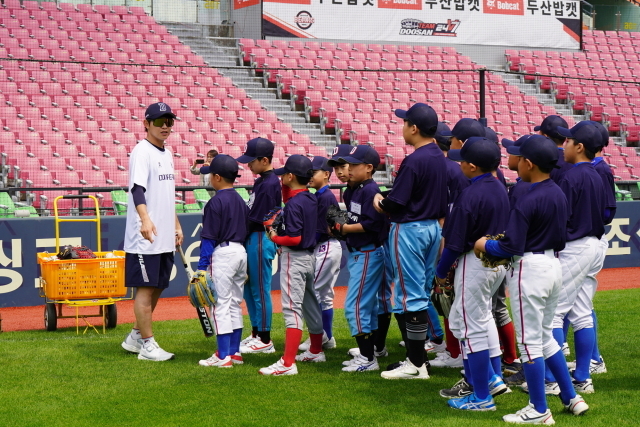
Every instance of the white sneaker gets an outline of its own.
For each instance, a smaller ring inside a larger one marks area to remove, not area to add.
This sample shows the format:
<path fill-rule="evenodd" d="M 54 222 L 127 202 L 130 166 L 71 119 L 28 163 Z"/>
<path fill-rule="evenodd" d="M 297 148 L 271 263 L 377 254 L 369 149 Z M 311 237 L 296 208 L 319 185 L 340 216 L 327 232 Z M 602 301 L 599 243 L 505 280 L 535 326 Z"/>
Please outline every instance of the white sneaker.
<path fill-rule="evenodd" d="M 523 424 L 552 425 L 556 424 L 549 409 L 547 409 L 545 413 L 539 413 L 530 402 L 526 407 L 518 411 L 514 414 L 510 414 L 503 416 L 503 420 L 508 423 Z"/>
<path fill-rule="evenodd" d="M 336 347 L 337 345 L 334 335 L 326 342 L 327 343 L 323 342 L 323 348 L 326 349 L 332 349 Z"/>
<path fill-rule="evenodd" d="M 304 341 L 304 342 L 299 345 L 298 349 L 301 351 L 306 351 L 310 349 L 311 345 L 310 337 Z M 325 345 L 329 343 L 330 339 L 328 337 L 326 333 L 323 333 L 322 342 L 322 347 L 325 348 L 334 348 L 336 345 L 334 337 L 332 337 L 333 342 L 333 346 L 331 347 L 326 347 Z"/>
<path fill-rule="evenodd" d="M 377 358 L 383 357 L 387 357 L 389 355 L 388 351 L 386 347 L 385 347 L 380 351 L 374 350 L 374 356 Z M 355 357 L 360 354 L 360 348 L 357 347 L 349 349 L 348 354 L 349 355 L 353 357 Z"/>
<path fill-rule="evenodd" d="M 275 349 L 272 340 L 268 343 L 264 344 L 258 336 L 245 345 L 240 347 L 240 353 L 274 353 Z"/>
<path fill-rule="evenodd" d="M 230 355 L 232 363 L 235 364 L 239 364 L 239 365 L 244 363 L 243 358 L 240 352 L 237 352 L 236 354 Z"/>
<path fill-rule="evenodd" d="M 600 362 L 597 361 L 592 359 L 590 362 L 590 375 L 607 373 L 607 369 L 603 358 L 602 357 Z"/>
<path fill-rule="evenodd" d="M 308 350 L 296 356 L 295 359 L 296 361 L 305 362 L 316 362 L 314 363 L 322 362 L 326 362 L 326 358 L 324 352 L 321 352 L 317 354 L 312 353 Z"/>
<path fill-rule="evenodd" d="M 244 346 L 248 344 L 251 341 L 256 338 L 251 334 L 248 336 L 240 342 L 240 346 Z"/>
<path fill-rule="evenodd" d="M 560 388 L 557 382 L 551 382 L 545 381 L 545 395 L 560 395 Z M 525 382 L 520 385 L 522 389 L 525 393 L 529 393 L 527 382 Z"/>
<path fill-rule="evenodd" d="M 566 410 L 577 416 L 582 415 L 588 411 L 589 407 L 585 402 L 583 398 L 578 394 L 574 398 L 570 400 L 568 404 L 564 405 L 565 409 Z"/>
<path fill-rule="evenodd" d="M 370 361 L 365 357 L 359 354 L 353 360 L 349 361 L 347 365 L 343 362 L 344 368 L 343 366 L 342 371 L 347 372 L 356 372 L 375 371 L 379 370 L 379 366 L 375 357 L 374 357 L 373 361 Z"/>
<path fill-rule="evenodd" d="M 436 358 L 430 361 L 430 366 L 440 368 L 461 368 L 464 366 L 463 361 L 463 357 L 461 353 L 456 359 L 452 357 L 449 352 L 445 351 L 437 354 Z"/>
<path fill-rule="evenodd" d="M 416 367 L 408 358 L 404 361 L 400 362 L 400 366 L 392 370 L 388 371 L 384 371 L 381 373 L 381 377 L 387 379 L 428 379 L 430 378 L 426 367 L 426 363 L 420 367 Z"/>
<path fill-rule="evenodd" d="M 231 357 L 229 355 L 223 359 L 220 359 L 217 352 L 207 359 L 199 361 L 199 365 L 208 367 L 229 368 L 233 368 L 233 363 Z"/>
<path fill-rule="evenodd" d="M 595 393 L 595 391 L 592 380 L 593 379 L 589 378 L 583 382 L 579 382 L 574 379 L 572 382 L 574 386 L 576 393 L 590 394 Z"/>
<path fill-rule="evenodd" d="M 141 338 L 137 339 L 135 339 L 130 335 L 132 334 L 128 334 L 125 339 L 121 344 L 122 348 L 129 352 L 139 354 L 141 350 L 142 346 L 142 340 Z"/>
<path fill-rule="evenodd" d="M 427 353 L 441 353 L 445 351 L 446 349 L 446 344 L 444 341 L 440 344 L 437 344 L 429 340 L 428 339 L 425 343 L 425 351 L 427 351 Z"/>
<path fill-rule="evenodd" d="M 570 355 L 570 350 L 569 346 L 567 342 L 566 342 L 562 345 L 561 349 L 565 357 Z"/>
<path fill-rule="evenodd" d="M 156 341 L 152 338 L 143 343 L 140 352 L 138 355 L 138 360 L 160 361 L 164 361 L 174 359 L 175 355 L 172 353 L 167 352 L 160 348 Z"/>
<path fill-rule="evenodd" d="M 398 345 L 402 347 L 406 347 L 405 343 L 404 341 L 400 341 Z"/>
<path fill-rule="evenodd" d="M 282 358 L 275 363 L 267 367 L 259 369 L 259 373 L 263 375 L 280 376 L 293 375 L 297 375 L 298 371 L 295 362 L 290 367 L 286 367 Z"/>

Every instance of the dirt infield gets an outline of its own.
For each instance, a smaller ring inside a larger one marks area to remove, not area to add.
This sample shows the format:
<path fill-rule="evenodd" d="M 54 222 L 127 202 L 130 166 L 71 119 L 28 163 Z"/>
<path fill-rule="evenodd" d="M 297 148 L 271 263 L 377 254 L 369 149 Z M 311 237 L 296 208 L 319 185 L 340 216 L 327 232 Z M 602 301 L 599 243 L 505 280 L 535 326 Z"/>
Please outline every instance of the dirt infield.
<path fill-rule="evenodd" d="M 0 314 L 2 318 L 2 331 L 14 331 L 44 329 L 44 305 L 31 307 L 0 308 Z M 640 268 L 619 268 L 603 270 L 598 276 L 599 282 L 599 291 L 603 291 L 636 288 L 640 287 Z M 154 316 L 154 320 L 180 320 L 196 318 L 194 309 L 185 297 L 161 298 Z M 123 301 L 118 303 L 118 324 L 130 323 L 134 321 L 132 301 Z M 346 287 L 335 287 L 335 308 L 343 308 L 346 292 Z M 272 296 L 274 312 L 281 312 L 280 291 L 273 291 Z M 75 327 L 75 319 L 58 319 L 58 328 Z M 97 307 L 81 308 L 80 313 L 97 313 Z M 96 325 L 102 325 L 101 318 L 90 318 L 90 322 Z M 73 315 L 72 308 L 65 308 L 65 314 Z M 242 313 L 247 314 L 245 306 Z"/>

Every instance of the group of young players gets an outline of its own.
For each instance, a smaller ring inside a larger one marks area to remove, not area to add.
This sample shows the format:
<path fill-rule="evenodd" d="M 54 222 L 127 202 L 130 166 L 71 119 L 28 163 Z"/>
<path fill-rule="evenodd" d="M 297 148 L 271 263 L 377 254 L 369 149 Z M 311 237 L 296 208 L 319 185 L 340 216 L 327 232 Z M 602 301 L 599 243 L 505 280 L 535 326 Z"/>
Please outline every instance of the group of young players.
<path fill-rule="evenodd" d="M 390 191 L 382 193 L 373 178 L 381 157 L 370 145 L 336 146 L 332 158 L 290 156 L 282 169 L 272 168 L 273 143 L 263 138 L 252 139 L 239 159 L 219 154 L 200 173 L 209 175 L 216 193 L 204 209 L 199 272 L 210 275 L 216 302 L 211 314 L 217 337 L 217 351 L 200 365 L 227 368 L 243 363 L 243 354 L 276 352 L 270 333 L 272 313 L 271 296 L 272 261 L 279 253 L 282 306 L 286 329 L 283 357 L 259 373 L 276 376 L 298 374 L 297 362 L 326 362 L 324 350 L 337 347 L 332 333 L 333 290 L 340 268 L 342 248 L 337 237 L 346 241 L 349 277 L 344 312 L 357 347 L 348 351 L 352 358 L 342 363 L 345 373 L 381 370 L 377 359 L 389 356 L 385 343 L 393 312 L 406 348 L 406 360 L 389 365 L 380 375 L 387 379 L 429 379 L 429 366 L 463 368 L 464 379 L 440 393 L 456 410 L 495 411 L 494 396 L 511 391 L 507 385 L 520 383 L 530 395 L 528 406 L 502 418 L 509 423 L 554 424 L 545 394 L 558 394 L 566 409 L 577 416 L 589 410 L 581 395 L 595 392 L 590 374 L 607 372 L 597 347 L 596 320 L 592 302 L 607 246 L 603 228 L 616 214 L 612 174 L 599 155 L 609 139 L 607 130 L 596 122 L 581 122 L 570 129 L 560 116 L 548 116 L 533 134 L 514 141 L 502 139 L 509 155 L 509 168 L 518 171 L 519 179 L 509 190 L 499 169 L 501 154 L 496 134 L 474 119 L 462 119 L 450 131 L 430 106 L 420 103 L 394 113 L 403 121 L 403 140 L 415 150 L 402 161 Z M 150 321 L 159 293 L 168 283 L 161 256 L 143 250 L 154 244 L 155 221 L 150 208 L 147 213 L 145 195 L 155 194 L 155 151 L 142 141 L 131 155 L 130 203 L 127 236 L 139 246 L 127 245 L 127 286 L 156 289 L 134 306 L 137 321 L 122 347 L 148 360 L 167 360 L 173 357 L 154 342 Z M 159 150 L 173 121 L 167 105 L 160 119 L 151 105 L 147 111 L 148 143 Z M 328 186 L 331 173 L 348 186 L 343 194 L 349 221 L 328 228 L 326 210 L 339 204 Z M 431 298 L 433 279 L 440 288 L 453 283 L 455 297 L 443 331 Z M 240 162 L 258 176 L 248 204 L 233 189 Z M 573 326 L 576 362 L 568 365 L 563 352 L 569 325 Z M 242 341 L 241 300 L 246 300 L 252 327 L 251 334 Z M 480 261 L 480 253 L 511 260 L 507 266 L 487 267 Z M 175 245 L 183 238 L 176 218 L 175 229 Z M 508 286 L 513 322 L 504 300 Z M 425 350 L 439 353 L 430 365 Z M 303 323 L 307 324 L 309 339 L 302 343 Z M 148 163 L 146 181 L 138 163 Z M 487 239 L 486 235 L 502 235 L 499 240 Z M 503 371 L 514 375 L 503 380 Z"/>

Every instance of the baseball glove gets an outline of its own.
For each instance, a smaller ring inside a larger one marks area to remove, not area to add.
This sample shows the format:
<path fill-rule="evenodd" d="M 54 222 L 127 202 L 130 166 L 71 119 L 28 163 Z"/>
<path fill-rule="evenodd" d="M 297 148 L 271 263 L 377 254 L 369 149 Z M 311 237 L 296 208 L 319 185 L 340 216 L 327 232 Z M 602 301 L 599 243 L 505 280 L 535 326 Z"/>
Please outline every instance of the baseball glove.
<path fill-rule="evenodd" d="M 480 252 L 480 259 L 482 263 L 483 267 L 490 268 L 496 268 L 502 266 L 508 267 L 511 263 L 511 258 L 500 258 L 489 254 L 485 252 Z M 489 240 L 498 240 L 504 237 L 504 234 L 499 234 L 494 236 L 488 235 L 485 237 Z"/>
<path fill-rule="evenodd" d="M 277 207 L 269 211 L 265 216 L 263 220 L 263 224 L 265 228 L 265 230 L 274 229 L 277 234 L 281 234 L 279 232 L 283 230 L 283 219 L 284 221 L 282 209 L 283 208 Z"/>
<path fill-rule="evenodd" d="M 342 226 L 347 223 L 348 219 L 348 215 L 347 211 L 341 210 L 338 206 L 332 205 L 328 209 L 326 215 L 326 219 L 332 236 L 336 238 L 344 240 L 346 238 L 342 233 Z"/>
<path fill-rule="evenodd" d="M 439 315 L 440 315 L 448 319 L 455 294 L 453 285 L 455 273 L 455 267 L 452 267 L 447 276 L 445 285 L 441 286 L 439 285 L 434 277 L 431 297 L 433 305 Z"/>
<path fill-rule="evenodd" d="M 216 300 L 213 290 L 214 290 L 212 279 L 206 271 L 200 270 L 195 272 L 193 277 L 187 286 L 187 294 L 191 304 L 195 307 L 203 307 L 212 306 L 215 304 Z"/>

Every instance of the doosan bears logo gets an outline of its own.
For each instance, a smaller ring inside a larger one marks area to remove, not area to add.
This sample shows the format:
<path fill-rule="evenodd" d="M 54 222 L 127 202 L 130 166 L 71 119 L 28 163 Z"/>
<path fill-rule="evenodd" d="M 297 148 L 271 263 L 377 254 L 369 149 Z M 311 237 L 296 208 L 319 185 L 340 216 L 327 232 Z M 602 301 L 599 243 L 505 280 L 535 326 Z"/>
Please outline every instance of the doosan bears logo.
<path fill-rule="evenodd" d="M 484 0 L 483 12 L 491 14 L 518 15 L 524 15 L 524 4 L 523 0 Z"/>
<path fill-rule="evenodd" d="M 299 28 L 303 30 L 306 30 L 310 28 L 315 21 L 311 14 L 309 12 L 305 11 L 301 11 L 295 16 L 294 21 Z"/>
<path fill-rule="evenodd" d="M 453 20 L 449 19 L 446 23 L 426 23 L 420 20 L 413 18 L 408 18 L 401 21 L 401 28 L 399 34 L 402 35 L 436 36 L 457 37 L 457 30 L 461 22 L 458 20 Z"/>

